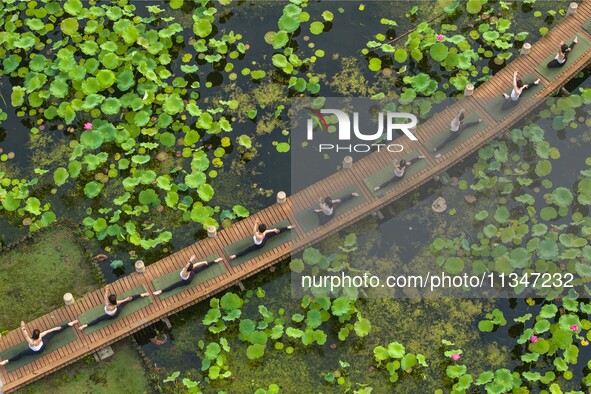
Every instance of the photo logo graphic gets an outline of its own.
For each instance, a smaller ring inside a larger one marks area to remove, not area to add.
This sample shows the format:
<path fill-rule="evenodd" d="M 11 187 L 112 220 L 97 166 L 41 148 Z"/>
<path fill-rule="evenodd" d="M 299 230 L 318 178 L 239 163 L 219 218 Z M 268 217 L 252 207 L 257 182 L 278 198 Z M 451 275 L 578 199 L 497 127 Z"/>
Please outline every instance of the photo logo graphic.
<path fill-rule="evenodd" d="M 402 131 L 410 140 L 414 141 L 418 140 L 412 131 L 417 126 L 417 117 L 411 113 L 391 112 L 379 112 L 377 118 L 378 124 L 377 131 L 367 133 L 359 129 L 359 121 L 360 117 L 358 112 L 352 112 L 353 119 L 352 123 L 350 117 L 345 111 L 334 109 L 327 109 L 315 110 L 306 106 L 306 108 L 313 116 L 307 119 L 307 140 L 312 141 L 314 137 L 314 129 L 315 123 L 321 127 L 324 131 L 328 131 L 328 124 L 323 114 L 335 115 L 338 121 L 337 128 L 337 136 L 339 141 L 349 142 L 354 138 L 366 142 L 373 141 L 375 142 L 383 139 L 385 130 L 385 138 L 388 142 L 393 140 L 393 133 L 396 129 Z M 330 144 L 322 143 L 318 145 L 320 152 L 329 150 L 355 152 L 367 152 L 373 147 L 379 150 L 384 147 L 390 152 L 402 152 L 405 148 L 399 144 L 389 144 L 379 143 L 369 144 L 365 143 L 357 144 Z M 402 120 L 407 120 L 407 122 L 399 123 Z"/>

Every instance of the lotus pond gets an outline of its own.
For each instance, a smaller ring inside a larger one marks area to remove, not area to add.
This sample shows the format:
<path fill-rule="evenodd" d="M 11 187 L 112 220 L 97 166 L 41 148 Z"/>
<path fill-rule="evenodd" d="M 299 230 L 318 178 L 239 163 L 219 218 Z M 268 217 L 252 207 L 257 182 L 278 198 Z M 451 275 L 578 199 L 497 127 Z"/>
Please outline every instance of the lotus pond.
<path fill-rule="evenodd" d="M 103 271 L 109 281 L 130 272 L 136 259 L 150 263 L 205 236 L 206 226 L 226 227 L 273 202 L 276 191 L 290 191 L 289 153 L 302 147 L 290 146 L 289 109 L 291 97 L 313 97 L 317 104 L 329 96 L 370 97 L 429 118 L 445 97 L 460 97 L 467 83 L 478 85 L 515 58 L 524 42 L 535 42 L 564 17 L 567 1 L 524 1 L 344 2 L 152 1 L 3 1 L 0 5 L 1 24 L 0 183 L 2 240 L 4 244 L 66 218 L 79 224 L 86 237 L 99 240 Z M 589 302 L 586 284 L 591 276 L 591 221 L 588 210 L 591 199 L 591 161 L 588 157 L 591 87 L 587 69 L 566 87 L 572 94 L 554 97 L 510 131 L 415 193 L 383 210 L 385 218 L 371 217 L 314 246 L 299 256 L 245 282 L 247 291 L 232 289 L 171 318 L 173 329 L 153 332 L 151 340 L 138 339 L 156 369 L 150 371 L 152 388 L 159 392 L 225 393 L 390 392 L 588 392 L 591 383 Z M 318 293 L 297 300 L 291 297 L 290 272 L 339 271 L 345 267 L 382 274 L 391 261 L 422 267 L 435 262 L 448 273 L 523 270 L 576 273 L 580 293 L 561 298 L 546 291 L 534 299 L 436 299 L 428 300 L 369 298 L 350 290 L 337 294 Z M 326 165 L 309 178 L 313 182 L 335 171 L 341 158 L 326 156 Z M 429 206 L 438 195 L 448 200 L 448 211 L 436 215 Z M 400 234 L 394 243 L 385 233 Z"/>

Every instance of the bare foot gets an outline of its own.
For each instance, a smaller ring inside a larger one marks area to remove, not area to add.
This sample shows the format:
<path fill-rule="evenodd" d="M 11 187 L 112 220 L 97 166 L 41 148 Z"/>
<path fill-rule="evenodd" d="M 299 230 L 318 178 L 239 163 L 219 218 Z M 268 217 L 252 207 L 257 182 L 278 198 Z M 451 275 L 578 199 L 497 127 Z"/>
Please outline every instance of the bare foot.
<path fill-rule="evenodd" d="M 509 95 L 505 93 L 502 93 L 502 94 L 505 99 L 509 99 Z"/>
<path fill-rule="evenodd" d="M 223 259 L 224 258 L 220 257 L 219 258 L 214 260 L 214 262 L 218 263 L 219 262 L 223 261 Z"/>
<path fill-rule="evenodd" d="M 154 291 L 153 294 L 154 295 L 156 296 L 162 294 L 162 290 L 156 290 L 158 291 Z"/>
<path fill-rule="evenodd" d="M 481 123 L 482 121 L 482 119 L 478 119 L 478 122 Z"/>
<path fill-rule="evenodd" d="M 354 192 L 350 194 L 354 197 L 358 197 L 359 195 L 359 193 Z"/>
<path fill-rule="evenodd" d="M 291 230 L 295 228 L 295 226 L 294 225 L 290 225 L 286 227 L 288 228 L 287 229 Z"/>
<path fill-rule="evenodd" d="M 231 255 L 229 258 L 232 260 L 236 258 L 236 255 Z"/>
<path fill-rule="evenodd" d="M 380 186 L 376 186 L 375 188 L 374 186 L 374 191 L 378 191 L 380 188 Z"/>
<path fill-rule="evenodd" d="M 74 320 L 70 322 L 69 321 L 68 326 L 70 326 L 71 327 L 76 324 L 80 322 L 78 320 Z"/>
<path fill-rule="evenodd" d="M 88 326 L 86 325 L 82 325 L 77 328 L 82 331 L 83 330 Z"/>
<path fill-rule="evenodd" d="M 433 148 L 433 152 L 437 152 L 437 148 Z"/>
<path fill-rule="evenodd" d="M 573 41 L 574 43 L 578 43 L 578 38 L 576 35 Z"/>
<path fill-rule="evenodd" d="M 0 362 L 0 366 L 2 366 L 6 365 L 9 361 L 7 360 L 3 360 L 5 361 Z"/>
<path fill-rule="evenodd" d="M 416 158 L 421 159 L 425 159 L 427 158 L 423 155 L 420 155 Z"/>
<path fill-rule="evenodd" d="M 141 297 L 145 297 L 149 296 L 149 292 L 146 292 L 141 294 L 140 293 Z"/>
<path fill-rule="evenodd" d="M 540 81 L 539 77 L 535 82 L 534 80 L 534 84 L 537 85 L 538 85 Z"/>

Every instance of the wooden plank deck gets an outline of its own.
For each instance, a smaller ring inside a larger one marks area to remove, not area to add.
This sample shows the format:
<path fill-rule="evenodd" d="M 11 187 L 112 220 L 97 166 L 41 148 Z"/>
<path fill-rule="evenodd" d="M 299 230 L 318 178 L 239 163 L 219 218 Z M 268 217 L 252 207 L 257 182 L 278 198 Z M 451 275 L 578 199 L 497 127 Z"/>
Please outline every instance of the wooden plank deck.
<path fill-rule="evenodd" d="M 201 240 L 147 267 L 144 274 L 133 273 L 114 282 L 111 289 L 119 293 L 143 284 L 150 292 L 154 291 L 151 281 L 179 268 L 194 254 L 201 258 L 215 253 L 225 258 L 225 273 L 213 279 L 164 300 L 152 296 L 152 304 L 90 335 L 77 331 L 77 340 L 53 352 L 47 354 L 9 374 L 5 367 L 0 367 L 0 391 L 10 392 L 76 361 L 145 327 L 160 319 L 197 303 L 290 256 L 292 251 L 298 251 L 361 219 L 410 192 L 463 159 L 492 139 L 505 131 L 561 87 L 591 62 L 591 51 L 569 62 L 554 80 L 549 81 L 532 70 L 551 53 L 555 53 L 559 42 L 576 34 L 591 40 L 591 35 L 582 29 L 582 24 L 591 17 L 591 1 L 584 1 L 574 16 L 566 17 L 545 36 L 532 46 L 531 54 L 517 58 L 476 89 L 473 96 L 461 100 L 417 127 L 416 134 L 420 140 L 407 146 L 427 155 L 430 166 L 414 175 L 407 177 L 380 197 L 376 197 L 366 188 L 363 179 L 403 156 L 385 152 L 374 152 L 354 164 L 352 169 L 340 171 L 288 198 L 284 205 L 275 204 L 228 228 L 219 231 L 217 237 Z M 292 224 L 298 225 L 294 213 L 315 204 L 317 198 L 345 188 L 355 183 L 366 201 L 319 228 L 304 233 L 301 227 L 295 229 L 295 239 L 235 267 L 231 266 L 222 248 L 250 235 L 255 218 L 271 225 L 287 217 Z M 438 159 L 434 159 L 422 143 L 448 127 L 450 121 L 462 106 L 467 112 L 478 111 L 485 118 L 488 126 Z M 498 122 L 486 113 L 485 106 L 487 101 L 499 95 L 511 84 L 513 70 L 519 70 L 521 76 L 533 71 L 546 86 L 534 95 L 524 97 L 520 105 Z M 64 320 L 74 320 L 83 312 L 101 304 L 103 289 L 99 289 L 84 296 L 73 305 L 60 308 L 29 323 L 28 327 L 49 328 Z M 17 329 L 0 338 L 0 352 L 23 341 L 21 332 Z"/>

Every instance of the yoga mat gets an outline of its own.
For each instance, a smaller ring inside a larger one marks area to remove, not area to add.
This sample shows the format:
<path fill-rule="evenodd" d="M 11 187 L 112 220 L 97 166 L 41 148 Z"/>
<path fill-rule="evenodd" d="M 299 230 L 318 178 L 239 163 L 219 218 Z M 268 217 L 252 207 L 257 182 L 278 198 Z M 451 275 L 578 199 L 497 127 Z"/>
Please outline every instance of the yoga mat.
<path fill-rule="evenodd" d="M 393 184 L 388 185 L 375 192 L 374 187 L 379 185 L 394 176 L 394 170 L 399 160 L 395 164 L 393 163 L 380 170 L 376 173 L 364 179 L 364 182 L 369 191 L 376 196 L 384 194 L 386 191 L 395 186 L 404 180 L 409 178 L 421 171 L 429 166 L 428 160 L 424 159 L 419 159 L 407 168 L 403 179 Z M 418 151 L 414 151 L 403 158 L 408 161 L 415 159 L 420 155 Z"/>
<path fill-rule="evenodd" d="M 282 233 L 272 237 L 273 238 L 268 239 L 264 246 L 261 248 L 245 255 L 229 261 L 232 266 L 236 266 L 257 256 L 293 239 L 295 233 L 291 230 L 287 230 Z M 225 247 L 224 250 L 228 257 L 248 247 L 253 244 L 253 237 L 251 234 L 250 236 Z M 271 226 L 267 229 L 271 229 L 288 226 L 291 223 L 286 219 Z"/>
<path fill-rule="evenodd" d="M 526 84 L 532 84 L 531 88 L 523 92 L 517 103 L 512 107 L 505 110 L 502 109 L 502 105 L 505 100 L 501 94 L 494 98 L 493 98 L 486 104 L 485 109 L 495 120 L 500 121 L 524 103 L 531 99 L 538 91 L 544 87 L 543 81 L 537 85 L 533 85 L 533 82 L 537 79 L 535 75 L 531 73 L 520 79 Z M 512 87 L 507 88 L 504 93 L 510 94 Z M 512 79 L 507 81 L 508 85 L 512 85 Z"/>
<path fill-rule="evenodd" d="M 24 356 L 18 360 L 10 362 L 4 366 L 8 372 L 12 372 L 36 360 L 44 355 L 48 354 L 77 339 L 75 331 L 76 327 L 68 327 L 70 328 L 63 329 L 48 342 L 47 342 L 45 350 L 41 353 Z M 28 343 L 26 341 L 5 350 L 0 353 L 0 359 L 4 360 L 15 355 L 28 347 Z M 68 320 L 55 325 L 58 326 L 68 323 Z"/>
<path fill-rule="evenodd" d="M 225 273 L 224 263 L 222 261 L 218 263 L 214 263 L 210 265 L 202 271 L 198 272 L 189 285 L 179 287 L 159 295 L 161 300 L 172 296 L 192 287 L 196 286 L 222 274 Z M 181 269 L 179 269 L 151 281 L 156 290 L 160 290 L 180 280 L 181 280 L 180 275 Z M 203 259 L 197 259 L 196 261 L 213 261 L 219 257 L 216 253 Z"/>
<path fill-rule="evenodd" d="M 563 67 L 555 68 L 548 68 L 547 65 L 550 61 L 554 59 L 558 51 L 558 47 L 539 65 L 534 69 L 546 78 L 552 80 L 566 69 L 573 62 L 582 55 L 591 50 L 591 43 L 585 38 L 579 35 L 578 42 L 572 50 L 567 55 L 568 59 Z M 564 41 L 569 45 L 573 42 L 574 35 L 567 40 Z"/>
<path fill-rule="evenodd" d="M 479 132 L 485 129 L 488 125 L 481 114 L 477 112 L 465 115 L 464 123 L 475 121 L 479 119 L 483 119 L 479 124 L 470 127 L 461 131 L 459 135 L 456 139 L 441 147 L 436 151 L 432 150 L 445 140 L 451 135 L 452 131 L 448 128 L 440 132 L 440 133 L 424 143 L 424 146 L 430 151 L 432 155 L 445 154 L 454 148 L 458 146 Z"/>
<path fill-rule="evenodd" d="M 356 185 L 352 185 L 340 191 L 331 195 L 332 199 L 337 199 L 348 195 L 354 192 L 359 193 L 359 196 L 339 205 L 335 210 L 333 219 L 326 224 L 328 224 L 337 217 L 345 213 L 365 201 L 365 199 Z M 298 223 L 305 232 L 312 230 L 320 225 L 318 215 L 312 209 L 318 209 L 318 204 L 315 205 L 304 210 L 300 211 L 295 214 Z M 326 196 L 317 196 L 322 198 Z"/>
<path fill-rule="evenodd" d="M 87 334 L 90 334 L 99 330 L 127 316 L 152 303 L 151 297 L 142 297 L 125 306 L 117 318 L 100 322 L 97 324 L 86 328 L 82 331 Z M 104 305 L 100 305 L 81 314 L 78 319 L 81 325 L 87 324 L 87 323 L 104 314 Z M 147 292 L 146 288 L 142 285 L 139 286 L 124 293 L 117 296 L 118 300 L 121 300 L 127 297 Z"/>
<path fill-rule="evenodd" d="M 588 32 L 591 33 L 591 19 L 587 21 L 581 26 Z"/>

